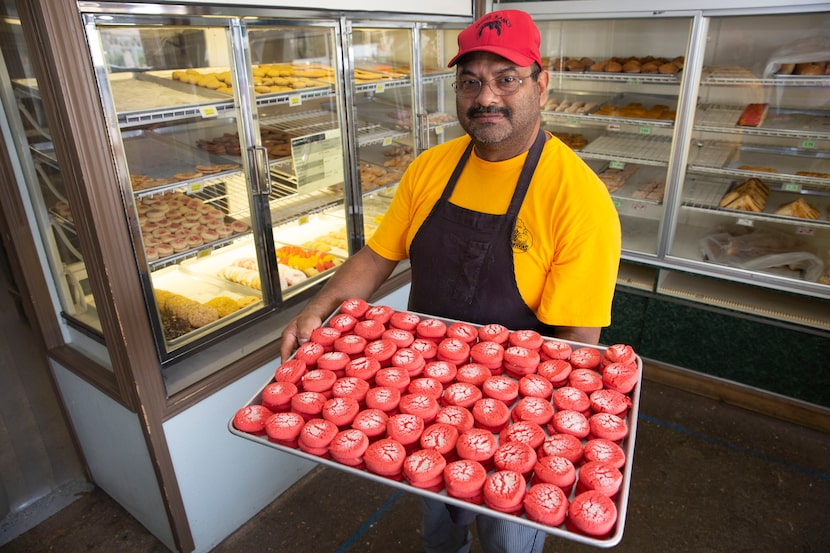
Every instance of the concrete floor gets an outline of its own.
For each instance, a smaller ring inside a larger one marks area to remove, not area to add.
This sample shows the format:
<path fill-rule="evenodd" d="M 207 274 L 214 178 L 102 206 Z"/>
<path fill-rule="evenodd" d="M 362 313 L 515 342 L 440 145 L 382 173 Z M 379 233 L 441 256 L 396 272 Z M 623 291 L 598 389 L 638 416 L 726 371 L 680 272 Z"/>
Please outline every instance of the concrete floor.
<path fill-rule="evenodd" d="M 649 381 L 643 384 L 628 514 L 623 539 L 614 552 L 763 553 L 830 552 L 830 436 Z M 316 469 L 214 549 L 214 553 L 263 552 L 318 553 L 420 553 L 418 496 L 325 466 Z M 0 548 L 1 553 L 163 553 L 168 550 L 100 490 L 89 492 L 51 518 Z M 598 551 L 594 547 L 549 536 L 544 553 Z M 473 553 L 483 551 L 476 542 Z"/>

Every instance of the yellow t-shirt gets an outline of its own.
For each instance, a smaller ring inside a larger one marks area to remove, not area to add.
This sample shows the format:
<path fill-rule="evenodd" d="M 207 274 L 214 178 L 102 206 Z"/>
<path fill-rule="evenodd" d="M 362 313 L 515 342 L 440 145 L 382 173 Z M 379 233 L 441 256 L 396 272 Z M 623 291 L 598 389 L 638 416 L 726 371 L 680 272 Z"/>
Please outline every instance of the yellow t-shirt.
<path fill-rule="evenodd" d="M 549 137 L 520 211 L 513 242 L 514 268 L 520 295 L 542 323 L 551 325 L 600 327 L 610 325 L 610 314 L 621 249 L 621 235 L 618 215 L 606 187 L 583 161 L 558 139 Z M 465 136 L 431 148 L 418 156 L 405 172 L 387 212 L 368 244 L 373 251 L 387 259 L 400 260 L 409 258 L 409 245 L 443 191 L 451 174 L 470 139 Z M 468 209 L 495 214 L 506 213 L 527 153 L 501 162 L 490 162 L 477 157 L 473 151 L 450 198 L 452 203 Z"/>

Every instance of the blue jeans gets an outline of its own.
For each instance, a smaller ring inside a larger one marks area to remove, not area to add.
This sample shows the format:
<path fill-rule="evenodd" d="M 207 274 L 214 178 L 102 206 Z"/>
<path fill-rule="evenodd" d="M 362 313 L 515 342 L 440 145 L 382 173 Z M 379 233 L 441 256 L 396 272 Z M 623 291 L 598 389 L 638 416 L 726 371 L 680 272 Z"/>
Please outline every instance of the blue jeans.
<path fill-rule="evenodd" d="M 469 528 L 469 523 L 475 517 L 480 544 L 486 553 L 542 553 L 546 534 L 533 528 L 496 517 L 487 516 L 464 510 L 455 513 L 455 522 L 448 507 L 457 509 L 438 500 L 421 496 L 423 516 L 422 525 L 422 541 L 426 553 L 469 553 L 472 541 L 472 534 Z"/>

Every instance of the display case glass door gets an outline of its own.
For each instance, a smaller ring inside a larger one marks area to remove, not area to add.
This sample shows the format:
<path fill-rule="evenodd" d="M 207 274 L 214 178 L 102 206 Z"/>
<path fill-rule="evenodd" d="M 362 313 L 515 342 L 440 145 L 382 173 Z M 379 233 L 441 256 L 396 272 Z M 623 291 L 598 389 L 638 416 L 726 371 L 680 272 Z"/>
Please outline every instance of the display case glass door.
<path fill-rule="evenodd" d="M 348 254 L 311 243 L 319 231 L 317 215 L 331 208 L 335 222 L 343 223 L 344 152 L 335 74 L 338 40 L 336 21 L 266 20 L 252 18 L 91 15 L 87 17 L 87 32 L 119 168 L 123 173 L 122 186 L 138 263 L 162 360 L 171 359 L 221 336 L 224 332 L 281 305 L 329 275 Z"/>
<path fill-rule="evenodd" d="M 543 109 L 543 126 L 568 145 L 596 172 L 606 185 L 613 198 L 621 219 L 624 258 L 652 258 L 658 255 L 660 236 L 666 210 L 666 191 L 675 127 L 685 72 L 683 71 L 693 19 L 686 17 L 660 17 L 647 19 L 627 18 L 581 20 L 538 21 L 542 37 L 542 56 L 551 77 L 547 103 Z"/>
<path fill-rule="evenodd" d="M 59 304 L 55 307 L 72 328 L 77 328 L 84 335 L 103 341 L 101 324 L 76 228 L 76 214 L 62 177 L 62 171 L 53 145 L 49 122 L 46 118 L 39 87 L 30 59 L 22 27 L 13 2 L 3 2 L 4 17 L 0 29 L 2 37 L 2 58 L 0 62 L 0 91 L 4 113 L 3 132 L 7 134 L 15 150 L 7 155 L 18 163 L 15 169 L 25 183 L 25 187 L 39 233 Z M 13 186 L 12 182 L 2 186 Z M 69 337 L 66 342 L 75 341 Z"/>
<path fill-rule="evenodd" d="M 681 262 L 694 264 L 699 270 L 729 275 L 738 278 L 830 298 L 830 146 L 830 37 L 830 13 L 735 16 L 709 19 L 700 85 L 675 231 L 669 249 L 670 256 Z"/>

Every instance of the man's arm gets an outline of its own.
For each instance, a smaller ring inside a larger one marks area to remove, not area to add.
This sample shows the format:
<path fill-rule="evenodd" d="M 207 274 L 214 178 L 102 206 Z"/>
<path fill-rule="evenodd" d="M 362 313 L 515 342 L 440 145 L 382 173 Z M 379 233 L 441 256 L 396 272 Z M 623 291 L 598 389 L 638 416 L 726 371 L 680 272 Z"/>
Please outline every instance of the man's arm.
<path fill-rule="evenodd" d="M 365 246 L 342 264 L 319 292 L 311 298 L 300 314 L 288 323 L 282 334 L 281 354 L 283 359 L 287 359 L 297 347 L 308 340 L 312 331 L 322 325 L 323 320 L 331 314 L 344 300 L 356 297 L 367 299 L 389 276 L 397 265 L 397 261 L 389 260 L 377 254 L 369 248 Z"/>
<path fill-rule="evenodd" d="M 587 343 L 588 344 L 598 344 L 600 336 L 601 328 L 599 327 L 579 327 L 559 326 L 555 328 L 554 337 L 565 340 Z"/>

